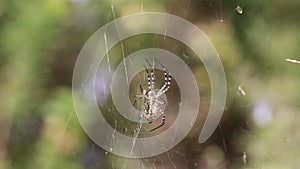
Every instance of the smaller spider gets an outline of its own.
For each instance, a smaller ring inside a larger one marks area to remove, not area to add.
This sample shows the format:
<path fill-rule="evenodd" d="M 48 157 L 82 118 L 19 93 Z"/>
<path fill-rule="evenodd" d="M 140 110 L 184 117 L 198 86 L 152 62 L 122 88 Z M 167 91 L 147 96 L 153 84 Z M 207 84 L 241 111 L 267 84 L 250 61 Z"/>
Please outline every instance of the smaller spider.
<path fill-rule="evenodd" d="M 165 117 L 164 106 L 166 105 L 166 101 L 163 100 L 162 95 L 166 93 L 169 90 L 172 78 L 171 75 L 167 69 L 161 64 L 159 64 L 163 67 L 164 77 L 164 85 L 159 89 L 155 89 L 155 78 L 154 67 L 153 65 L 151 70 L 150 68 L 150 72 L 146 67 L 148 85 L 147 83 L 148 88 L 147 90 L 142 88 L 140 84 L 140 89 L 142 94 L 138 95 L 136 95 L 136 99 L 142 99 L 142 103 L 141 108 L 142 113 L 140 117 L 140 121 L 144 118 L 150 124 L 159 117 L 162 116 L 162 121 L 160 125 L 150 130 L 150 132 L 151 132 L 161 127 L 165 124 Z M 150 66 L 149 62 L 148 63 Z"/>

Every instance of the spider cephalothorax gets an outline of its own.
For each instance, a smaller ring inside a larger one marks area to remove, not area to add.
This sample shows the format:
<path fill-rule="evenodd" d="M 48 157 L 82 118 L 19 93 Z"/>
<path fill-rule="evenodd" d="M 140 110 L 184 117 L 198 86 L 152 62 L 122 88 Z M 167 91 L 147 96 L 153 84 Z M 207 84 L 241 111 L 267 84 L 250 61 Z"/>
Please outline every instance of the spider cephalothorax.
<path fill-rule="evenodd" d="M 165 124 L 165 114 L 163 106 L 167 103 L 163 100 L 162 95 L 166 93 L 169 90 L 172 78 L 170 73 L 168 71 L 163 65 L 164 78 L 164 85 L 159 89 L 155 89 L 155 79 L 154 68 L 153 66 L 151 70 L 150 68 L 150 72 L 146 67 L 148 85 L 147 83 L 148 89 L 143 89 L 140 85 L 140 89 L 142 93 L 143 94 L 135 96 L 138 97 L 136 98 L 142 99 L 142 103 L 141 108 L 142 113 L 140 117 L 140 120 L 145 118 L 148 123 L 152 123 L 155 119 L 161 116 L 162 116 L 162 123 L 158 126 L 149 131 L 153 131 L 161 127 Z"/>

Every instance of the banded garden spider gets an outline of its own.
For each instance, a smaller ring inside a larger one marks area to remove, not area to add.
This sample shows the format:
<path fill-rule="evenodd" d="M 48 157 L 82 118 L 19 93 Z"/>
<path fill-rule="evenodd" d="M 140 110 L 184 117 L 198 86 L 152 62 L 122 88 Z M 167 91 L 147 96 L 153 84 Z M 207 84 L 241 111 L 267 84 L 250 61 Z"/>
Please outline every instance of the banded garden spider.
<path fill-rule="evenodd" d="M 164 76 L 164 85 L 159 89 L 155 89 L 155 79 L 156 81 L 154 70 L 154 65 L 153 65 L 151 70 L 150 68 L 150 72 L 145 66 L 145 69 L 147 73 L 147 82 L 148 89 L 143 89 L 141 85 L 140 86 L 141 93 L 140 95 L 136 95 L 136 99 L 142 99 L 142 103 L 141 108 L 142 113 L 139 120 L 140 121 L 144 118 L 150 124 L 157 118 L 161 116 L 162 116 L 162 121 L 160 125 L 150 130 L 150 132 L 151 132 L 161 127 L 165 124 L 165 114 L 164 109 L 161 108 L 167 103 L 163 100 L 162 95 L 166 93 L 169 90 L 172 78 L 171 75 L 167 69 L 163 65 L 158 62 L 163 68 Z M 146 60 L 148 63 L 150 65 L 148 61 Z M 137 100 L 135 100 L 134 105 L 136 101 Z"/>

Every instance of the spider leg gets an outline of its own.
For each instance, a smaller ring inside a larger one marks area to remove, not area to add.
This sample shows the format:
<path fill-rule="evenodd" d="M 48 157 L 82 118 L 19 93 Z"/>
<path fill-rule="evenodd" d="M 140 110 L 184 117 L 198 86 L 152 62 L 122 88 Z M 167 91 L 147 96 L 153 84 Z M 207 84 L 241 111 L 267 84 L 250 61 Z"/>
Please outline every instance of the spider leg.
<path fill-rule="evenodd" d="M 141 92 L 142 94 L 143 90 L 142 85 L 139 85 Z"/>
<path fill-rule="evenodd" d="M 146 68 L 146 71 L 148 75 L 148 89 L 150 90 L 154 90 L 155 80 L 154 65 L 154 61 L 151 67 L 151 65 L 147 59 L 145 59 L 145 60 L 148 64 L 150 68 L 150 74 L 147 70 Z"/>
<path fill-rule="evenodd" d="M 134 100 L 133 107 L 139 98 L 140 99 L 143 98 L 143 94 L 138 95 L 134 96 L 135 98 L 135 102 Z M 142 85 L 139 85 L 140 89 L 140 92 L 143 93 L 143 90 Z"/>
<path fill-rule="evenodd" d="M 135 102 L 134 100 L 133 106 L 134 106 L 138 99 L 143 98 L 143 95 L 135 95 L 137 96 L 133 96 L 135 97 Z"/>
<path fill-rule="evenodd" d="M 164 75 L 164 79 L 165 83 L 164 84 L 157 93 L 157 97 L 161 96 L 163 94 L 169 90 L 172 78 L 171 74 L 164 65 L 159 62 L 159 59 L 158 61 L 155 57 L 154 59 L 163 69 Z"/>
<path fill-rule="evenodd" d="M 134 104 L 138 101 L 137 100 L 136 98 L 133 104 L 134 107 L 136 105 Z"/>
<path fill-rule="evenodd" d="M 165 105 L 166 103 L 166 102 L 163 98 L 159 98 L 154 102 L 156 102 L 161 105 Z"/>
<path fill-rule="evenodd" d="M 157 97 L 161 96 L 163 94 L 169 90 L 172 78 L 171 74 L 169 73 L 165 67 L 163 67 L 164 73 L 164 78 L 165 82 L 163 86 L 161 88 L 157 93 Z"/>
<path fill-rule="evenodd" d="M 165 114 L 163 111 L 162 116 L 162 123 L 158 126 L 150 130 L 150 132 L 151 132 L 161 127 L 165 124 Z"/>
<path fill-rule="evenodd" d="M 147 74 L 147 82 L 148 90 L 150 90 L 151 86 L 151 78 L 148 68 L 144 65 L 143 65 Z"/>

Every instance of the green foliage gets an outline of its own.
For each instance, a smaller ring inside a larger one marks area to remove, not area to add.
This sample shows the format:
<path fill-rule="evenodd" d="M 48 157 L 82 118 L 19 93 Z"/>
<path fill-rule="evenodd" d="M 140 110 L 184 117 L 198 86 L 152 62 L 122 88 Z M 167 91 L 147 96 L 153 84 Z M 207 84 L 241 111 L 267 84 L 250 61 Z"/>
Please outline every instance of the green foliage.
<path fill-rule="evenodd" d="M 73 0 L 44 0 L 40 1 L 26 0 L 0 0 L 0 117 L 0 168 L 15 169 L 32 169 L 87 168 L 79 158 L 85 146 L 90 144 L 76 117 L 72 102 L 71 81 L 74 63 L 79 52 L 84 43 L 95 31 L 108 22 L 125 15 L 143 11 L 167 12 L 187 19 L 200 28 L 209 37 L 216 48 L 224 65 L 228 83 L 228 93 L 227 108 L 221 125 L 225 126 L 221 137 L 217 134 L 212 138 L 213 146 L 203 151 L 200 158 L 205 161 L 206 155 L 210 156 L 208 163 L 214 163 L 215 155 L 218 162 L 228 158 L 232 163 L 233 168 L 297 168 L 297 158 L 300 154 L 299 147 L 298 121 L 299 117 L 299 81 L 300 66 L 285 61 L 286 58 L 299 58 L 300 50 L 299 11 L 300 1 L 292 0 L 284 1 L 276 0 L 271 2 L 258 0 L 231 2 L 222 0 L 222 4 L 209 0 L 187 2 L 178 0 L 168 2 L 154 1 L 105 1 Z M 183 48 L 177 48 L 177 44 L 172 40 L 160 42 L 161 36 L 144 35 L 130 38 L 124 41 L 125 53 L 129 54 L 137 49 L 162 45 L 165 49 L 172 50 L 181 55 Z M 251 109 L 261 99 L 268 100 L 272 106 L 273 121 L 265 126 L 256 126 L 251 118 Z M 209 80 L 200 62 L 194 60 L 189 64 L 198 78 L 198 82 L 202 84 L 200 91 L 204 93 L 209 93 Z M 115 162 L 116 168 L 120 167 L 127 160 L 111 155 L 105 158 L 101 149 L 94 148 L 100 152 L 95 158 L 111 167 L 110 162 Z M 121 61 L 119 44 L 110 53 L 112 64 L 116 65 Z M 200 150 L 192 153 L 187 150 L 178 160 L 189 161 L 191 157 L 198 161 Z M 196 150 L 196 132 L 192 130 L 191 135 L 187 140 L 194 143 L 186 146 Z M 244 165 L 235 155 L 247 152 L 249 159 L 248 164 Z M 246 90 L 246 98 L 236 94 L 240 85 Z M 104 113 L 112 125 L 117 116 L 111 115 L 109 111 Z M 208 99 L 204 100 L 200 111 L 205 111 L 210 103 Z M 243 6 L 243 14 L 236 13 L 236 5 Z M 232 146 L 223 151 L 224 139 Z M 99 164 L 93 168 L 99 168 L 105 165 Z M 240 125 L 246 125 L 245 129 L 240 129 Z M 193 55 L 188 50 L 187 55 Z M 111 12 L 114 6 L 115 13 Z M 220 21 L 221 16 L 224 22 Z"/>

